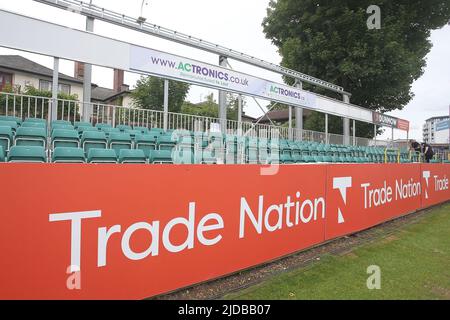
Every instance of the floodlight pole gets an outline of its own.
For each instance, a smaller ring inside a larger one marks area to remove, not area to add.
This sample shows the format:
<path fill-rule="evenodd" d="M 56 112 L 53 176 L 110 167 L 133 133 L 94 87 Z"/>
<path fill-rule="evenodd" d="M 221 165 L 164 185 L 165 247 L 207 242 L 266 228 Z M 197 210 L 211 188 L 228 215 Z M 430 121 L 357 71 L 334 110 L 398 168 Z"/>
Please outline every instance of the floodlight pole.
<path fill-rule="evenodd" d="M 226 100 L 227 94 L 224 90 L 219 90 L 219 115 L 221 131 L 222 133 L 226 133 L 227 125 L 227 102 Z M 227 57 L 225 56 L 219 56 L 219 65 L 222 67 L 227 68 L 228 64 Z"/>
<path fill-rule="evenodd" d="M 58 85 L 59 75 L 59 59 L 58 57 L 54 57 L 53 77 L 52 80 L 52 96 L 51 113 L 49 110 L 49 117 L 50 121 L 57 120 L 58 94 L 58 89 L 59 83 Z"/>
<path fill-rule="evenodd" d="M 350 119 L 345 117 L 343 119 L 343 133 L 344 137 L 343 144 L 346 145 L 350 145 Z M 348 94 L 344 94 L 343 97 L 343 102 L 349 104 L 350 102 L 350 98 Z"/>
<path fill-rule="evenodd" d="M 297 136 L 297 140 L 302 141 L 303 139 L 303 108 L 299 107 L 295 107 L 295 124 Z M 297 80 L 296 79 L 295 87 L 301 90 L 302 90 L 302 82 Z"/>

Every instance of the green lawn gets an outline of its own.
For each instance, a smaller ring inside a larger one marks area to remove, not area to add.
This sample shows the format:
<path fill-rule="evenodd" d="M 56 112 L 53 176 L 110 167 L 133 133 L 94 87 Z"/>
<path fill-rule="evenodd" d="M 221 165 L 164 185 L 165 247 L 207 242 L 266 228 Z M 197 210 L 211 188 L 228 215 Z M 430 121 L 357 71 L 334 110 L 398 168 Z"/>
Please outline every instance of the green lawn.
<path fill-rule="evenodd" d="M 368 244 L 363 245 L 344 255 L 328 255 L 310 266 L 276 276 L 258 285 L 251 287 L 240 292 L 228 295 L 224 299 L 450 299 L 450 203 L 429 212 L 417 222 L 403 227 L 392 235 Z M 367 267 L 371 265 L 378 265 L 381 270 L 381 289 L 368 290 L 366 283 L 368 276 Z"/>

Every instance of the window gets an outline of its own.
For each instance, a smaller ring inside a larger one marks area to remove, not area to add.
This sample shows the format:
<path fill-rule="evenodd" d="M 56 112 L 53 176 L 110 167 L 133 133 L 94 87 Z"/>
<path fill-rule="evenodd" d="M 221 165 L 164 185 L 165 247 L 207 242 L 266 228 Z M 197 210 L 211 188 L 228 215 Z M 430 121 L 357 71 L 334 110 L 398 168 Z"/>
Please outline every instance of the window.
<path fill-rule="evenodd" d="M 8 85 L 12 85 L 12 74 L 0 72 L 0 91 L 4 91 L 2 90 Z"/>
<path fill-rule="evenodd" d="M 52 91 L 52 82 L 47 80 L 40 80 L 39 83 L 39 90 L 46 91 Z M 70 85 L 58 83 L 58 91 L 59 93 L 70 94 L 71 89 Z"/>

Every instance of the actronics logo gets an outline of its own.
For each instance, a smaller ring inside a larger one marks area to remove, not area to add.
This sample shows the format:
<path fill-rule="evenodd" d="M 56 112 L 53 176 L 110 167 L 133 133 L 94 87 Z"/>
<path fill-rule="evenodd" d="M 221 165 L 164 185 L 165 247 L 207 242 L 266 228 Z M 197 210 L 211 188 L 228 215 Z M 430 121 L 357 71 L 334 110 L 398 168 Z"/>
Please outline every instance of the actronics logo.
<path fill-rule="evenodd" d="M 183 72 L 190 73 L 210 78 L 224 81 L 234 83 L 245 86 L 249 86 L 249 82 L 247 78 L 243 78 L 237 77 L 230 75 L 226 72 L 220 70 L 216 70 L 208 67 L 203 67 L 195 64 L 187 63 L 181 61 L 177 63 L 177 62 L 170 60 L 163 59 L 154 57 L 151 57 L 151 61 L 153 64 L 177 70 Z"/>

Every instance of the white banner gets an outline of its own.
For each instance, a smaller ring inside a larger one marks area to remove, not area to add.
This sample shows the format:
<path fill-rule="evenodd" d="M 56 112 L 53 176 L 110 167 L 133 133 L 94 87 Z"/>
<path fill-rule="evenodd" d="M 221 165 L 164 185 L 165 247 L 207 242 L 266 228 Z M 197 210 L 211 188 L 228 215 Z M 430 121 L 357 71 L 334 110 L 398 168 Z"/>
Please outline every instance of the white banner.
<path fill-rule="evenodd" d="M 155 50 L 131 45 L 130 48 L 130 70 L 174 79 L 209 87 L 224 89 L 224 91 L 234 92 L 297 106 L 316 109 L 316 97 L 312 94 L 295 88 L 269 81 L 221 67 L 208 64 Z"/>

